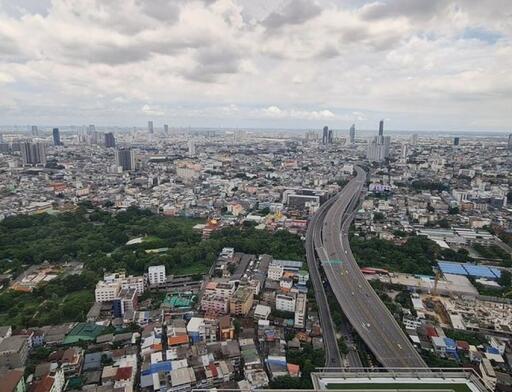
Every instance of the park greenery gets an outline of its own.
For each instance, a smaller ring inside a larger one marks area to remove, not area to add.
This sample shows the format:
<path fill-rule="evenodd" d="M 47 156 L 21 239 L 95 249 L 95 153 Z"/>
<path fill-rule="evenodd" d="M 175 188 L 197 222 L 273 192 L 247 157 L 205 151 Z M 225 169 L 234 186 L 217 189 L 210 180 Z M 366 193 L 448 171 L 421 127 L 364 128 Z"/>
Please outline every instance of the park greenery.
<path fill-rule="evenodd" d="M 506 267 L 512 267 L 512 257 L 508 252 L 496 245 L 485 246 L 480 244 L 474 244 L 473 247 L 482 257 L 488 259 L 497 260 L 499 264 L 501 264 Z"/>
<path fill-rule="evenodd" d="M 357 236 L 351 236 L 350 242 L 352 251 L 358 263 L 362 267 L 373 267 L 386 269 L 390 271 L 418 274 L 433 275 L 432 269 L 441 253 L 440 247 L 432 241 L 422 236 L 414 236 L 407 238 L 403 245 L 398 245 L 391 241 L 380 239 L 367 239 Z"/>
<path fill-rule="evenodd" d="M 178 217 L 166 217 L 133 207 L 115 214 L 96 209 L 89 205 L 81 205 L 76 211 L 53 215 L 46 214 L 9 217 L 0 222 L 0 273 L 9 273 L 16 277 L 30 266 L 45 262 L 58 263 L 77 261 L 84 263 L 84 270 L 80 276 L 62 276 L 53 281 L 43 283 L 31 293 L 22 293 L 6 290 L 0 294 L 0 324 L 8 323 L 18 327 L 38 326 L 69 321 L 82 321 L 94 300 L 93 288 L 105 272 L 124 271 L 128 274 L 141 275 L 152 265 L 165 265 L 168 274 L 181 275 L 186 274 L 195 275 L 198 279 L 209 270 L 223 247 L 233 247 L 236 251 L 254 254 L 271 254 L 274 258 L 304 260 L 304 248 L 299 237 L 286 231 L 269 232 L 249 226 L 240 228 L 230 227 L 214 233 L 205 241 L 193 228 L 201 220 Z M 127 246 L 129 239 L 143 237 L 141 242 Z M 158 252 L 145 252 L 156 248 Z"/>

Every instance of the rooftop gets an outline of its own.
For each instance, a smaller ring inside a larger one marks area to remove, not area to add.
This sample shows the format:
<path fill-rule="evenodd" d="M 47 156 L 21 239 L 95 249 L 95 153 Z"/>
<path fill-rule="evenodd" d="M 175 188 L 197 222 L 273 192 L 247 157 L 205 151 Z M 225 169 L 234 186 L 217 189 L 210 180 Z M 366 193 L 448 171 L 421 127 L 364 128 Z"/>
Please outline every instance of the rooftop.
<path fill-rule="evenodd" d="M 422 392 L 431 391 L 474 392 L 484 392 L 488 391 L 483 381 L 473 369 L 446 369 L 434 368 L 428 369 L 422 368 L 412 369 L 396 368 L 398 369 L 366 368 L 346 370 L 342 369 L 327 369 L 322 373 L 311 373 L 314 388 L 319 390 L 368 391 L 402 391 L 421 390 Z"/>

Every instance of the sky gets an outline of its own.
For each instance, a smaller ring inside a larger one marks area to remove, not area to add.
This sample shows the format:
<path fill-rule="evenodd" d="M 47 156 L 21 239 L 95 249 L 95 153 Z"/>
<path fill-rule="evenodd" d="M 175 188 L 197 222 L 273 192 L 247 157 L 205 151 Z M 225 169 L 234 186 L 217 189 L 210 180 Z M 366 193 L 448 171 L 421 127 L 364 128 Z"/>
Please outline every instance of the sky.
<path fill-rule="evenodd" d="M 158 128 L 166 122 L 169 126 L 314 129 L 327 125 L 336 129 L 348 128 L 353 122 L 360 129 L 377 129 L 379 119 L 385 119 L 387 128 L 398 130 L 510 130 L 512 126 L 512 0 L 379 0 L 375 1 L 349 0 L 62 0 L 0 0 L 0 124 L 73 125 L 83 124 L 140 126 L 152 119 Z"/>

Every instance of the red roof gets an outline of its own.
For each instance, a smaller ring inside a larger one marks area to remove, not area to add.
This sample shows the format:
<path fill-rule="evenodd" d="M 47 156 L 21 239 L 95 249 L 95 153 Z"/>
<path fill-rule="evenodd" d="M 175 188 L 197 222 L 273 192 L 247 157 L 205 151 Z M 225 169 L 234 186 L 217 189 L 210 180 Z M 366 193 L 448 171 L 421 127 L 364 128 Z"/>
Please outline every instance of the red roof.
<path fill-rule="evenodd" d="M 469 351 L 469 346 L 470 346 L 468 342 L 466 341 L 461 340 L 457 340 L 457 348 L 464 351 Z"/>
<path fill-rule="evenodd" d="M 23 376 L 23 371 L 19 370 L 11 370 L 3 375 L 1 378 L 0 391 L 3 392 L 11 392 L 16 390 L 16 387 Z"/>
<path fill-rule="evenodd" d="M 218 372 L 216 367 L 213 363 L 209 363 L 208 367 L 212 373 L 212 375 L 215 379 L 218 375 Z"/>
<path fill-rule="evenodd" d="M 189 340 L 188 335 L 179 335 L 177 336 L 172 336 L 168 337 L 168 344 L 171 346 L 186 344 L 190 341 Z"/>
<path fill-rule="evenodd" d="M 437 337 L 438 335 L 438 334 L 434 326 L 430 325 L 429 324 L 426 328 L 426 330 L 427 336 L 432 337 Z"/>
<path fill-rule="evenodd" d="M 288 363 L 287 366 L 288 371 L 291 376 L 299 376 L 300 374 L 300 366 L 296 364 Z"/>
<path fill-rule="evenodd" d="M 118 369 L 115 378 L 116 381 L 123 380 L 127 380 L 131 378 L 132 372 L 132 367 L 121 367 L 119 368 Z"/>
<path fill-rule="evenodd" d="M 37 383 L 31 390 L 31 392 L 49 392 L 52 388 L 54 384 L 54 378 L 49 376 L 50 375 L 46 375 L 44 378 L 37 382 Z"/>

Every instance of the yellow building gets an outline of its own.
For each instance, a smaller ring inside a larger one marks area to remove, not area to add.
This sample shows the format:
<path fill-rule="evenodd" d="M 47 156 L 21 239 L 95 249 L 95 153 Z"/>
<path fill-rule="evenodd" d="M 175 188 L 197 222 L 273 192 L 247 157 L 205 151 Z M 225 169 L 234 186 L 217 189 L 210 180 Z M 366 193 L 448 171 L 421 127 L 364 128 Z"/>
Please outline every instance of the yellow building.
<path fill-rule="evenodd" d="M 234 315 L 239 315 L 246 316 L 250 311 L 253 305 L 253 291 L 251 287 L 243 286 L 245 287 L 240 287 L 235 291 L 230 300 L 230 313 Z"/>

